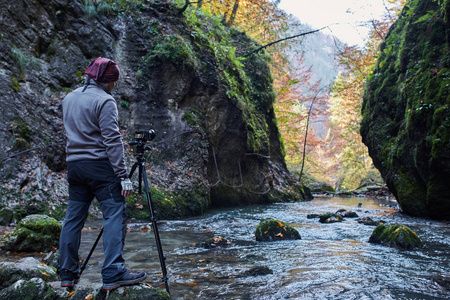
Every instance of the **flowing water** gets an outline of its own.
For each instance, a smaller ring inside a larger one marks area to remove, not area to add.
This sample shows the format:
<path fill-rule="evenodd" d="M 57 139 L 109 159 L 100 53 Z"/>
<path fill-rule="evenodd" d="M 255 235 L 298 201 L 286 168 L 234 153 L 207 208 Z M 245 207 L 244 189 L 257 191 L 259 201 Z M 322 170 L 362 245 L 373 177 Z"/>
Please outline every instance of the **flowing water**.
<path fill-rule="evenodd" d="M 399 213 L 395 201 L 369 198 L 334 198 L 317 198 L 309 202 L 287 203 L 213 210 L 201 216 L 177 221 L 158 221 L 158 227 L 165 256 L 172 299 L 393 299 L 450 299 L 450 223 L 410 217 Z M 399 223 L 406 225 L 416 232 L 425 244 L 414 251 L 403 251 L 367 242 L 375 226 L 362 225 L 354 219 L 347 218 L 341 223 L 322 224 L 316 219 L 308 219 L 306 215 L 334 212 L 340 209 L 355 211 L 361 217 L 369 217 L 392 224 Z M 158 288 L 164 289 L 154 235 L 147 223 L 130 223 L 124 252 L 127 268 L 148 273 L 146 283 Z M 300 232 L 302 240 L 269 242 L 255 242 L 254 232 L 261 219 L 271 217 L 288 223 Z M 101 285 L 102 242 L 100 241 L 83 274 L 79 285 Z M 83 230 L 80 254 L 86 258 L 98 234 L 99 230 Z M 224 248 L 205 249 L 198 245 L 210 238 L 220 236 L 232 243 Z M 245 276 L 244 272 L 256 266 L 268 266 L 274 274 L 255 276 Z M 101 227 L 100 221 L 90 221 L 85 225 L 95 228 Z M 2 255 L 1 260 L 17 260 L 14 255 Z"/>
<path fill-rule="evenodd" d="M 213 210 L 204 215 L 184 220 L 158 222 L 158 227 L 166 260 L 172 299 L 450 299 L 450 223 L 409 217 L 399 213 L 395 201 L 366 198 L 316 198 L 309 202 L 287 203 Z M 308 219 L 306 214 L 335 212 L 339 209 L 353 210 L 361 217 L 366 216 L 391 223 L 401 223 L 411 228 L 424 241 L 424 246 L 413 251 L 402 251 L 384 246 L 367 243 L 374 227 L 361 224 L 354 219 L 346 218 L 342 223 L 322 224 L 316 219 Z M 147 224 L 130 224 L 131 229 L 128 234 L 124 251 L 127 267 L 148 273 L 147 283 L 155 287 L 162 287 L 161 272 L 153 231 L 138 229 Z M 293 241 L 255 242 L 254 232 L 261 218 L 271 217 L 288 223 L 300 232 L 302 239 Z M 102 246 L 100 242 L 79 284 L 101 282 Z M 224 248 L 204 249 L 198 245 L 210 238 L 220 236 L 232 243 Z M 85 230 L 80 254 L 86 256 L 99 232 L 94 230 Z M 268 266 L 274 274 L 259 276 L 243 276 L 244 271 L 256 266 Z"/>

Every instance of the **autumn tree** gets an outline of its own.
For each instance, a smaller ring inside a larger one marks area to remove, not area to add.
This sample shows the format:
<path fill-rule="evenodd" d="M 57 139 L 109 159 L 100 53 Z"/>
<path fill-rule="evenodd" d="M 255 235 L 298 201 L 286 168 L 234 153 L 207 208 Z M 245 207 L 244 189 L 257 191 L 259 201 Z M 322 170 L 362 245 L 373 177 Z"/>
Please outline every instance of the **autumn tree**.
<path fill-rule="evenodd" d="M 369 24 L 372 28 L 368 39 L 365 45 L 362 49 L 356 46 L 344 46 L 338 57 L 339 62 L 344 71 L 339 75 L 332 88 L 332 97 L 330 101 L 331 124 L 330 125 L 334 132 L 334 137 L 342 146 L 338 159 L 334 162 L 337 166 L 341 187 L 351 189 L 356 189 L 361 181 L 367 174 L 370 170 L 374 170 L 371 160 L 367 152 L 367 148 L 363 144 L 359 132 L 361 117 L 361 106 L 365 80 L 370 75 L 375 64 L 379 49 L 379 45 L 383 40 L 398 14 L 405 1 L 403 0 L 389 0 L 389 9 L 386 5 L 386 12 L 381 20 L 372 20 Z"/>

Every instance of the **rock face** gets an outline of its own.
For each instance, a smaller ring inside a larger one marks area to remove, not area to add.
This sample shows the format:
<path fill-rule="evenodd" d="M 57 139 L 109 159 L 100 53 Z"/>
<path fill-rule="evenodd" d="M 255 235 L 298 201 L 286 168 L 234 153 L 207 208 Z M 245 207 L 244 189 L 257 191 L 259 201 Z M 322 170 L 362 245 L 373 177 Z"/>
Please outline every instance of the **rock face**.
<path fill-rule="evenodd" d="M 135 131 L 154 129 L 157 134 L 156 139 L 148 144 L 151 148 L 144 155 L 149 163 L 147 171 L 151 187 L 156 189 L 155 205 L 159 217 L 172 218 L 201 213 L 211 206 L 224 206 L 307 199 L 304 188 L 298 187 L 286 168 L 273 108 L 274 94 L 270 72 L 264 54 L 254 54 L 244 60 L 239 57 L 258 46 L 244 34 L 224 27 L 215 20 L 194 9 L 179 15 L 177 7 L 164 1 L 120 1 L 114 6 L 91 4 L 95 2 L 59 0 L 39 1 L 19 0 L 2 2 L 0 36 L 0 123 L 7 125 L 0 130 L 0 152 L 2 181 L 1 202 L 13 203 L 20 214 L 49 212 L 61 219 L 68 191 L 64 181 L 65 157 L 61 102 L 67 93 L 83 84 L 84 69 L 91 60 L 99 56 L 111 58 L 117 62 L 121 70 L 121 79 L 114 95 L 118 103 L 122 129 L 127 143 L 134 140 Z M 130 167 L 135 161 L 135 149 L 127 146 L 127 162 Z"/>
<path fill-rule="evenodd" d="M 450 52 L 448 51 L 450 38 L 450 1 L 432 1 L 420 0 L 408 1 L 399 18 L 390 31 L 381 47 L 381 52 L 374 72 L 367 82 L 362 109 L 363 117 L 361 127 L 363 142 L 369 147 L 369 153 L 382 176 L 404 212 L 414 216 L 425 216 L 440 219 L 450 219 L 450 195 L 448 188 L 450 173 Z"/>

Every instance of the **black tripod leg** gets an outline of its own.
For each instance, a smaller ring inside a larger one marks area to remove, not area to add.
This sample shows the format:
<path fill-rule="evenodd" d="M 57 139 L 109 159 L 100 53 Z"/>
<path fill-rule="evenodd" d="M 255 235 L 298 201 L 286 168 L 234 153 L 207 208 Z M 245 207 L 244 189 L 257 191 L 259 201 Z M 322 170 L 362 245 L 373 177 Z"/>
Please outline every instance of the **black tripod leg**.
<path fill-rule="evenodd" d="M 163 277 L 162 279 L 165 285 L 166 291 L 170 294 L 168 282 L 168 278 L 166 266 L 165 261 L 165 257 L 164 257 L 160 238 L 156 220 L 154 213 L 151 196 L 150 190 L 146 173 L 143 163 L 140 168 L 141 172 L 140 173 L 143 177 L 146 196 L 148 201 L 151 218 L 152 228 L 154 232 L 160 263 L 162 271 Z"/>
<path fill-rule="evenodd" d="M 103 228 L 101 228 L 101 230 L 88 255 L 80 269 L 80 271 L 79 275 L 81 276 L 81 275 L 86 267 L 88 262 L 94 251 L 103 233 Z"/>

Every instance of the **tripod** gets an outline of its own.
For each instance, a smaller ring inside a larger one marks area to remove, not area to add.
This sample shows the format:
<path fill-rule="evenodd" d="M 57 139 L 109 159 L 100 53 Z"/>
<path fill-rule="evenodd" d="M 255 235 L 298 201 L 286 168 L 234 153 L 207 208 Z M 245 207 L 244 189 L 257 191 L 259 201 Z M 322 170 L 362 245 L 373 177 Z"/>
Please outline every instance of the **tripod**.
<path fill-rule="evenodd" d="M 140 195 L 142 191 L 142 181 L 144 184 L 144 189 L 148 202 L 150 213 L 150 219 L 156 242 L 163 277 L 162 280 L 164 283 L 166 291 L 170 294 L 168 282 L 168 278 L 167 271 L 165 263 L 165 257 L 163 253 L 161 242 L 157 225 L 155 214 L 153 207 L 149 185 L 147 175 L 145 171 L 145 159 L 143 155 L 145 151 L 150 150 L 150 147 L 146 146 L 145 144 L 147 140 L 154 137 L 154 135 L 151 137 L 144 135 L 144 138 L 140 138 L 130 143 L 131 146 L 136 146 L 136 161 L 132 167 L 129 177 L 131 178 L 137 168 L 138 168 L 139 187 L 138 191 Z M 103 233 L 103 228 L 102 228 L 91 250 L 83 264 L 80 269 L 80 277 L 84 270 Z"/>
<path fill-rule="evenodd" d="M 168 277 L 165 262 L 165 257 L 163 253 L 161 242 L 157 225 L 155 214 L 153 207 L 152 201 L 147 175 L 145 171 L 145 159 L 143 155 L 145 151 L 150 149 L 150 147 L 144 145 L 146 143 L 139 140 L 130 143 L 130 145 L 136 145 L 137 153 L 136 161 L 132 167 L 129 177 L 130 178 L 138 167 L 139 188 L 138 189 L 139 195 L 142 191 L 142 181 L 144 184 L 144 189 L 147 199 L 149 207 L 150 215 L 150 219 L 155 238 L 157 248 L 163 277 L 162 280 L 164 283 L 167 292 L 170 294 L 169 289 L 168 281 Z"/>

